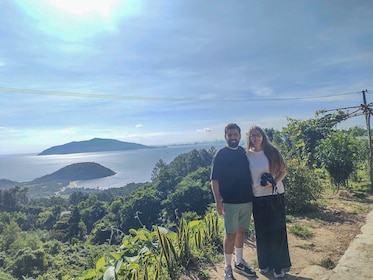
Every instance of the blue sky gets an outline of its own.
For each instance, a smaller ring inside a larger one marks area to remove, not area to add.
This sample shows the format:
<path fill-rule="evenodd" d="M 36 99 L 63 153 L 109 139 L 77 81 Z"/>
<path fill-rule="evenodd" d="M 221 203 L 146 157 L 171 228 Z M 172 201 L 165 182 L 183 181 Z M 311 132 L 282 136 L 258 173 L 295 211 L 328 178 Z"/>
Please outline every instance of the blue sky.
<path fill-rule="evenodd" d="M 317 110 L 356 106 L 362 103 L 362 90 L 368 89 L 367 102 L 372 101 L 373 79 L 373 1 L 325 0 L 308 1 L 302 0 L 285 1 L 219 0 L 152 0 L 106 1 L 90 0 L 3 0 L 0 5 L 0 154 L 38 152 L 55 145 L 99 137 L 151 145 L 201 141 L 222 140 L 225 123 L 237 122 L 245 133 L 252 125 L 280 129 L 287 125 L 287 117 L 298 119 L 311 119 Z M 362 115 L 344 123 L 346 127 L 353 125 L 366 126 Z"/>

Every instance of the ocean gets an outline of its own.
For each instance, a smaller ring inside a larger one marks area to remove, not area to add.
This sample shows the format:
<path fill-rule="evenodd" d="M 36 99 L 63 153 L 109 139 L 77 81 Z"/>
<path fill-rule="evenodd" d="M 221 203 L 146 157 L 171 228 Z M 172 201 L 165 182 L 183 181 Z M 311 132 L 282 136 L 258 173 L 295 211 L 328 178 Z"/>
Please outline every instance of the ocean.
<path fill-rule="evenodd" d="M 113 176 L 92 180 L 80 181 L 74 182 L 76 187 L 105 189 L 117 187 L 122 187 L 130 183 L 142 183 L 151 181 L 151 174 L 156 163 L 161 159 L 168 164 L 177 156 L 195 149 L 204 149 L 209 150 L 212 146 L 219 150 L 225 143 L 205 143 L 202 144 L 176 145 L 158 148 L 124 151 L 70 154 L 62 155 L 52 155 L 38 156 L 34 154 L 0 155 L 0 179 L 6 179 L 19 182 L 26 182 L 54 172 L 70 164 L 82 162 L 95 162 L 116 172 Z"/>

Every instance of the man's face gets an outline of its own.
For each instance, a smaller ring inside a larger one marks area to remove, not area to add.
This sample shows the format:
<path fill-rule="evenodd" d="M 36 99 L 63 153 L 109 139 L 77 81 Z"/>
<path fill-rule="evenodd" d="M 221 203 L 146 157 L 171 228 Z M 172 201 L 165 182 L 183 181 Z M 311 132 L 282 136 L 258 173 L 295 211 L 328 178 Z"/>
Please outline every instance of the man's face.
<path fill-rule="evenodd" d="M 227 143 L 230 148 L 237 148 L 239 144 L 241 137 L 241 136 L 238 129 L 228 129 L 225 135 L 225 139 Z"/>

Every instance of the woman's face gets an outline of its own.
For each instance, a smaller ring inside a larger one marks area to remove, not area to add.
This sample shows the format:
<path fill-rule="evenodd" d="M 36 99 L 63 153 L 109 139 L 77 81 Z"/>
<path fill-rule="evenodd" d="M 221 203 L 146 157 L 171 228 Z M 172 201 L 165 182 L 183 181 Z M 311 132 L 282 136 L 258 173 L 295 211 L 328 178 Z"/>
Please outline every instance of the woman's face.
<path fill-rule="evenodd" d="M 250 141 L 253 143 L 254 147 L 260 147 L 262 144 L 263 138 L 260 132 L 261 131 L 255 130 L 253 130 L 250 135 Z"/>

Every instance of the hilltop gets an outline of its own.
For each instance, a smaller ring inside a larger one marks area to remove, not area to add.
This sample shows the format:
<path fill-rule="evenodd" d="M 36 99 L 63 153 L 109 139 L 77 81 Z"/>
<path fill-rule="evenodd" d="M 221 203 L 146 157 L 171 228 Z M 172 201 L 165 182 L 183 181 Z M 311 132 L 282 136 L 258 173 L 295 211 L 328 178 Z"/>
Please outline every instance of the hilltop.
<path fill-rule="evenodd" d="M 82 180 L 88 180 L 97 179 L 114 175 L 116 174 L 114 171 L 101 165 L 97 163 L 91 162 L 82 162 L 69 165 L 62 168 L 53 173 L 40 177 L 28 182 L 19 182 L 2 179 L 0 181 L 0 189 L 6 189 L 11 188 L 16 186 L 23 187 L 27 187 L 29 192 L 29 196 L 33 198 L 38 197 L 42 197 L 54 195 L 69 185 L 70 182 Z"/>
<path fill-rule="evenodd" d="M 67 154 L 78 153 L 96 152 L 111 151 L 129 150 L 144 149 L 148 149 L 153 147 L 135 143 L 127 142 L 111 139 L 94 138 L 90 140 L 80 141 L 75 141 L 65 144 L 51 147 L 45 150 L 38 154 L 39 155 Z"/>
<path fill-rule="evenodd" d="M 38 178 L 30 182 L 32 184 L 37 184 L 49 182 L 60 181 L 66 181 L 68 182 L 80 180 L 89 180 L 101 178 L 110 176 L 115 175 L 115 172 L 99 164 L 92 162 L 83 162 L 81 163 L 77 163 L 66 166 L 51 174 L 46 175 Z"/>

